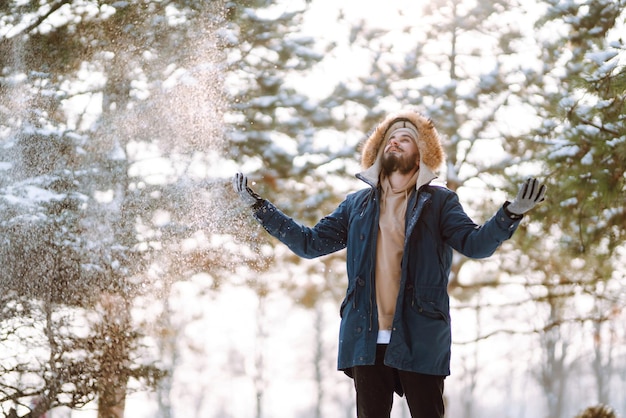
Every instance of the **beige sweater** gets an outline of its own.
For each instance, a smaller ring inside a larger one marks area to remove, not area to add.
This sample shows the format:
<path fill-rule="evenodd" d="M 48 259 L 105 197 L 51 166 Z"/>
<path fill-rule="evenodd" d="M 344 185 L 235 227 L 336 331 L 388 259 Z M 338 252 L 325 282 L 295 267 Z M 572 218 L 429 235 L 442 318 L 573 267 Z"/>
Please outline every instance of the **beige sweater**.
<path fill-rule="evenodd" d="M 376 257 L 376 270 L 375 275 L 376 297 L 378 313 L 379 330 L 391 330 L 400 285 L 401 269 L 405 235 L 405 217 L 409 196 L 416 183 L 418 172 L 402 187 L 394 190 L 388 179 L 384 177 L 381 182 L 382 194 Z"/>

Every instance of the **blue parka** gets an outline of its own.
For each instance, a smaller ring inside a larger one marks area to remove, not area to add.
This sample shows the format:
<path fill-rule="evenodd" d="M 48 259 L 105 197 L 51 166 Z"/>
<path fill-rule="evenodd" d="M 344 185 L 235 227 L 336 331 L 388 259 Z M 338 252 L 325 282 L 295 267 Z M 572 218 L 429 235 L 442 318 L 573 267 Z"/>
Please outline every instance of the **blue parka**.
<path fill-rule="evenodd" d="M 447 289 L 453 250 L 471 258 L 483 258 L 492 255 L 502 242 L 510 238 L 519 224 L 519 219 L 512 219 L 502 206 L 485 225 L 479 226 L 470 219 L 460 204 L 456 193 L 444 187 L 430 184 L 434 177 L 427 164 L 422 164 L 416 187 L 408 198 L 405 222 L 405 240 L 401 271 L 401 279 L 390 341 L 385 356 L 385 364 L 398 369 L 426 374 L 445 376 L 450 375 L 451 324 Z M 266 200 L 256 207 L 254 215 L 267 231 L 286 245 L 298 256 L 311 259 L 347 248 L 346 260 L 348 281 L 346 295 L 340 307 L 341 320 L 339 338 L 338 368 L 351 376 L 351 367 L 375 364 L 378 324 L 374 277 L 381 193 L 376 174 L 379 170 L 374 163 L 370 170 L 356 175 L 369 186 L 349 195 L 335 210 L 312 227 L 307 227 L 292 219 Z"/>

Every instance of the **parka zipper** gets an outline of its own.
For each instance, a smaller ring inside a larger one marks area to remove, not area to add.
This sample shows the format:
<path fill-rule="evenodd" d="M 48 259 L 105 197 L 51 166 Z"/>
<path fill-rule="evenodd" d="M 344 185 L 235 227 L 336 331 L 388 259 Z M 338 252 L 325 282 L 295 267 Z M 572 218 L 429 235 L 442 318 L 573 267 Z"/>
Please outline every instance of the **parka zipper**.
<path fill-rule="evenodd" d="M 417 190 L 416 192 L 412 210 L 411 211 L 411 215 L 408 220 L 409 224 L 407 226 L 404 245 L 404 249 L 406 249 L 411 235 L 414 227 L 417 222 L 417 218 L 422 215 L 421 214 L 423 210 L 426 206 L 431 204 L 431 194 L 424 198 L 422 203 L 420 198 L 421 196 L 420 190 Z M 411 307 L 415 307 L 416 300 L 415 289 L 414 289 L 417 285 L 413 284 L 410 295 L 411 301 Z M 418 214 L 415 213 L 416 210 L 420 210 Z M 417 217 L 414 221 L 413 217 Z M 424 188 L 422 186 L 420 189 Z"/>
<path fill-rule="evenodd" d="M 373 331 L 373 327 L 374 305 L 373 300 L 375 289 L 375 274 L 376 252 L 376 243 L 378 239 L 378 225 L 380 213 L 380 205 L 376 206 L 375 221 L 372 225 L 372 234 L 377 238 L 374 240 L 370 240 L 370 256 L 373 261 L 370 265 L 370 269 L 369 278 L 371 280 L 369 296 L 369 332 Z M 377 189 L 373 188 L 370 196 L 372 200 L 376 201 Z"/>

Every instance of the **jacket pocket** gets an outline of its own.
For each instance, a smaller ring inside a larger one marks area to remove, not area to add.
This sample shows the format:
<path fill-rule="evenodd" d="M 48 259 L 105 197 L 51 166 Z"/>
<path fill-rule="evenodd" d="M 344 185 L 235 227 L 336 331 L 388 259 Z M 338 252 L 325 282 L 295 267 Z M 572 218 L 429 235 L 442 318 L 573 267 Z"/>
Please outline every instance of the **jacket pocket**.
<path fill-rule="evenodd" d="M 344 311 L 348 305 L 348 304 L 352 302 L 354 306 L 355 293 L 356 291 L 356 280 L 350 280 L 349 283 L 344 300 L 342 302 L 340 308 L 340 316 L 342 319 L 344 315 Z"/>
<path fill-rule="evenodd" d="M 416 288 L 411 305 L 414 310 L 419 314 L 429 318 L 443 320 L 447 323 L 450 323 L 449 311 L 447 302 L 448 298 L 445 290 L 442 290 L 438 288 Z"/>

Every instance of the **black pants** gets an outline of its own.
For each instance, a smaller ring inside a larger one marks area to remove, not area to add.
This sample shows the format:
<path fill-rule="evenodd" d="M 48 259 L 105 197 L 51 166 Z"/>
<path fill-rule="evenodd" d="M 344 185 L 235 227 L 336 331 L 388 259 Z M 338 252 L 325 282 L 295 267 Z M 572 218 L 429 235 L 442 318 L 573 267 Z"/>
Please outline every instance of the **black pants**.
<path fill-rule="evenodd" d="M 352 373 L 356 390 L 357 404 L 357 418 L 389 418 L 392 407 L 394 391 L 400 394 L 404 393 L 412 418 L 444 418 L 444 403 L 443 399 L 444 383 L 444 376 L 436 376 L 398 370 L 384 365 L 383 361 L 387 345 L 377 345 L 376 364 L 372 366 L 360 366 L 352 368 Z"/>

